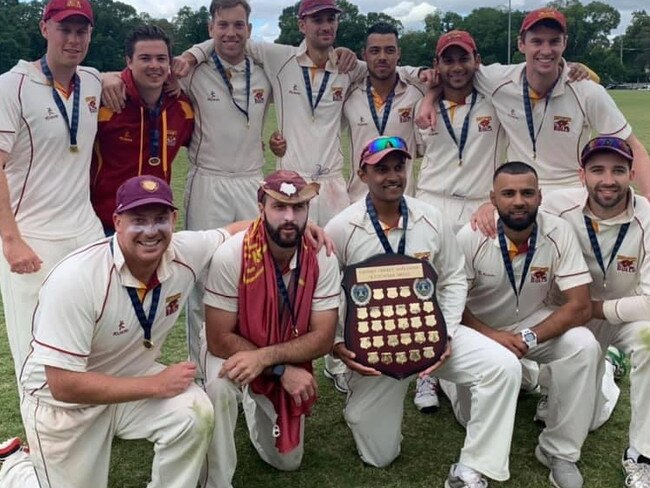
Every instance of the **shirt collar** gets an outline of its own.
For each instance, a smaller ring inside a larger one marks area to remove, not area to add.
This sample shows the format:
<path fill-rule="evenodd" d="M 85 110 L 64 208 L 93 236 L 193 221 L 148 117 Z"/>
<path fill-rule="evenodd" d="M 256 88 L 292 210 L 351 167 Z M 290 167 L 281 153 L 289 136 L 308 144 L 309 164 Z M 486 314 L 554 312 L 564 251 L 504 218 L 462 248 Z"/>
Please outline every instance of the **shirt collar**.
<path fill-rule="evenodd" d="M 375 234 L 375 229 L 369 217 L 366 206 L 364 201 L 361 207 L 364 212 L 353 216 L 350 222 L 354 226 L 362 228 L 369 234 Z M 409 200 L 407 197 L 408 221 L 407 230 L 411 230 L 414 226 L 416 221 L 418 221 L 424 217 L 424 215 L 421 210 L 410 204 Z M 397 228 L 402 228 L 402 218 L 400 217 Z"/>
<path fill-rule="evenodd" d="M 558 80 L 553 90 L 552 97 L 561 96 L 565 91 L 565 86 L 568 81 L 568 75 L 569 69 L 567 65 L 567 61 L 563 58 L 562 59 L 563 66 Z M 523 80 L 526 70 L 526 62 L 519 64 L 518 68 L 513 71 L 510 77 L 510 81 L 521 90 L 523 87 Z"/>
<path fill-rule="evenodd" d="M 583 214 L 596 222 L 612 225 L 618 225 L 630 222 L 634 219 L 635 213 L 635 194 L 633 188 L 629 187 L 629 197 L 625 211 L 616 216 L 606 219 L 601 219 L 593 214 L 588 205 L 588 193 L 581 205 Z"/>

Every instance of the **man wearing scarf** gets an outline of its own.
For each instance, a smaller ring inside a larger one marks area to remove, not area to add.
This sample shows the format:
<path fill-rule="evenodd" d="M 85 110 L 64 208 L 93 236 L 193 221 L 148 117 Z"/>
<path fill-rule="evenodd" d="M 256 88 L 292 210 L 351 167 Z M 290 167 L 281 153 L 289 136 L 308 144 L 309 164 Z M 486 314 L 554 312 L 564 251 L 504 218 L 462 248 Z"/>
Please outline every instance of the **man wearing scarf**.
<path fill-rule="evenodd" d="M 308 183 L 294 171 L 279 170 L 268 176 L 258 190 L 260 216 L 246 231 L 235 235 L 224 249 L 213 256 L 206 283 L 205 305 L 206 327 L 201 356 L 205 361 L 206 381 L 205 388 L 215 407 L 215 432 L 208 454 L 206 487 L 213 488 L 230 487 L 236 464 L 234 433 L 238 413 L 237 402 L 242 401 L 252 443 L 264 461 L 280 470 L 293 470 L 299 467 L 303 453 L 304 416 L 309 414 L 316 399 L 316 384 L 310 361 L 327 353 L 332 347 L 339 303 L 340 279 L 336 257 L 327 257 L 324 249 L 318 252 L 307 246 L 304 237 L 310 200 L 318 194 L 318 183 Z"/>

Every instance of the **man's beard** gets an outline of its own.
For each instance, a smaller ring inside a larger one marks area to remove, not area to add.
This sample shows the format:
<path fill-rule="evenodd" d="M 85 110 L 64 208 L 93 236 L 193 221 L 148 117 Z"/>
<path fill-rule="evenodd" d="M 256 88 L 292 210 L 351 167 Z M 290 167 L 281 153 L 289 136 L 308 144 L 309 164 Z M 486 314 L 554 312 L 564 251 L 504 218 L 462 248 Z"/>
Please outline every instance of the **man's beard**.
<path fill-rule="evenodd" d="M 265 229 L 270 240 L 280 247 L 285 248 L 292 248 L 297 246 L 302 238 L 307 224 L 306 221 L 302 228 L 295 224 L 283 224 L 276 229 L 273 229 L 269 224 L 267 220 L 264 220 Z M 294 230 L 296 234 L 294 239 L 284 239 L 281 235 L 281 230 Z"/>
<path fill-rule="evenodd" d="M 533 224 L 536 218 L 538 212 L 538 208 L 536 208 L 532 211 L 528 213 L 526 218 L 522 220 L 517 219 L 513 219 L 510 215 L 503 213 L 497 207 L 497 211 L 499 216 L 505 226 L 515 231 L 520 231 L 524 230 Z"/>

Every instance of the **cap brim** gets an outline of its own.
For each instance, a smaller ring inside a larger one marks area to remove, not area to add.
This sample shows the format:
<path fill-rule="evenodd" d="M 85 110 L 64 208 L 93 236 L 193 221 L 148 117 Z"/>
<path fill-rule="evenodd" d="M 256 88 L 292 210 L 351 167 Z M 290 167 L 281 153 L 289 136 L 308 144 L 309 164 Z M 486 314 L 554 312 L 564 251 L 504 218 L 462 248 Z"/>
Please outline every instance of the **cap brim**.
<path fill-rule="evenodd" d="M 378 163 L 390 154 L 394 152 L 398 152 L 403 155 L 407 159 L 412 159 L 410 153 L 403 149 L 397 148 L 388 148 L 383 150 L 369 156 L 365 158 L 360 162 L 360 166 L 366 165 L 374 165 Z"/>
<path fill-rule="evenodd" d="M 567 33 L 567 27 L 556 17 L 552 15 L 548 15 L 547 16 L 537 17 L 534 21 L 527 23 L 529 24 L 523 23 L 520 30 L 520 34 L 524 33 L 525 31 L 529 30 L 538 23 L 542 21 L 549 20 L 554 21 L 562 31 L 563 33 Z"/>
<path fill-rule="evenodd" d="M 329 10 L 333 11 L 337 13 L 341 13 L 342 11 L 343 10 L 338 7 L 334 6 L 319 6 L 312 8 L 313 9 L 301 13 L 300 16 L 301 17 L 312 15 L 319 12 Z"/>
<path fill-rule="evenodd" d="M 177 207 L 176 207 L 168 201 L 160 198 L 152 197 L 134 201 L 126 205 L 119 207 L 115 209 L 115 213 L 119 214 L 138 207 L 144 206 L 150 204 L 160 204 L 165 206 L 173 210 L 177 210 Z"/>
<path fill-rule="evenodd" d="M 286 194 L 269 189 L 263 188 L 262 190 L 268 195 L 281 202 L 289 204 L 296 204 L 309 201 L 319 194 L 320 185 L 317 182 L 311 182 L 304 187 L 296 194 L 288 197 Z"/>

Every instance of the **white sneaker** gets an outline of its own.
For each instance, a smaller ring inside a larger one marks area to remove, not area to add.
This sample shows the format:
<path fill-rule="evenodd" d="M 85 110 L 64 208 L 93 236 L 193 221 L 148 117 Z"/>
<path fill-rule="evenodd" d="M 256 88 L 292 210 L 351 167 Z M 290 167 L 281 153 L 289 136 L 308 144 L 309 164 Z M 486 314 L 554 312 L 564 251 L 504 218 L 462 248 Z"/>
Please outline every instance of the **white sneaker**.
<path fill-rule="evenodd" d="M 437 378 L 432 376 L 427 376 L 424 378 L 417 377 L 416 390 L 414 398 L 414 403 L 420 412 L 427 413 L 431 413 L 438 409 L 439 405 L 438 392 L 438 387 L 439 387 Z"/>
<path fill-rule="evenodd" d="M 333 373 L 329 372 L 325 367 L 323 373 L 326 378 L 332 380 L 334 386 L 336 390 L 342 393 L 347 393 L 349 388 L 348 387 L 347 376 L 343 373 Z"/>
<path fill-rule="evenodd" d="M 631 488 L 650 488 L 650 464 L 645 462 L 635 461 L 629 458 L 628 459 L 625 453 L 622 460 L 622 464 L 625 477 L 625 486 Z"/>
<path fill-rule="evenodd" d="M 18 437 L 14 437 L 9 439 L 8 439 L 0 444 L 0 464 L 2 463 L 12 455 L 22 449 L 22 440 Z"/>
<path fill-rule="evenodd" d="M 452 465 L 448 476 L 445 482 L 445 488 L 488 488 L 488 483 L 486 479 L 483 475 L 460 463 Z"/>

